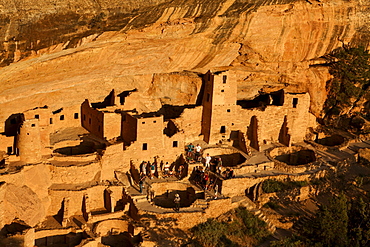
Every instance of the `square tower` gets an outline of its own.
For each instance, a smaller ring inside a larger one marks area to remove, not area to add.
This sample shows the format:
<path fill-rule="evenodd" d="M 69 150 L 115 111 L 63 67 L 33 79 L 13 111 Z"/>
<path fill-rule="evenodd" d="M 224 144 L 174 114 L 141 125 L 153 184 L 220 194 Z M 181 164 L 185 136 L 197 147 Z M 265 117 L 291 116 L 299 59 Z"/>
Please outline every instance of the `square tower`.
<path fill-rule="evenodd" d="M 231 122 L 230 117 L 236 112 L 237 94 L 237 84 L 235 74 L 230 71 L 220 71 L 214 72 L 208 71 L 204 76 L 203 80 L 204 82 L 204 91 L 202 105 L 203 105 L 202 122 L 202 133 L 204 136 L 204 140 L 208 143 L 213 143 L 223 138 L 225 138 L 228 131 L 228 124 Z"/>

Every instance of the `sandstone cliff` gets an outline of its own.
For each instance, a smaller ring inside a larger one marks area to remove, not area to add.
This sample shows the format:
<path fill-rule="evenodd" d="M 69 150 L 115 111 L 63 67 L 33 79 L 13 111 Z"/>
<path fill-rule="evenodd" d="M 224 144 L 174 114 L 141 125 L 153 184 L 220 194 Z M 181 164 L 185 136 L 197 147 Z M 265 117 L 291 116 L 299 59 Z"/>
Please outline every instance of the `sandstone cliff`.
<path fill-rule="evenodd" d="M 352 42 L 368 45 L 368 1 L 297 1 L 289 0 L 279 1 L 205 0 L 183 1 L 179 0 L 167 1 L 65 1 L 34 1 L 1 1 L 0 6 L 0 41 L 2 45 L 0 83 L 0 121 L 5 120 L 10 114 L 38 106 L 48 105 L 56 109 L 65 105 L 79 104 L 86 98 L 100 101 L 113 87 L 119 91 L 137 89 L 139 94 L 147 98 L 147 102 L 173 98 L 174 87 L 166 87 L 174 79 L 164 74 L 186 70 L 203 73 L 209 69 L 225 66 L 230 66 L 240 70 L 241 76 L 238 84 L 241 98 L 250 98 L 255 96 L 259 90 L 271 91 L 284 88 L 294 92 L 309 91 L 311 96 L 311 111 L 318 116 L 326 97 L 325 83 L 329 77 L 326 67 L 319 66 L 321 56 L 344 43 Z M 172 102 L 178 104 L 194 104 L 199 87 L 190 87 L 184 91 L 179 88 L 185 83 L 179 83 L 178 88 L 180 92 Z M 142 110 L 157 110 L 160 104 L 145 105 Z M 153 84 L 153 74 L 157 74 L 157 78 Z"/>

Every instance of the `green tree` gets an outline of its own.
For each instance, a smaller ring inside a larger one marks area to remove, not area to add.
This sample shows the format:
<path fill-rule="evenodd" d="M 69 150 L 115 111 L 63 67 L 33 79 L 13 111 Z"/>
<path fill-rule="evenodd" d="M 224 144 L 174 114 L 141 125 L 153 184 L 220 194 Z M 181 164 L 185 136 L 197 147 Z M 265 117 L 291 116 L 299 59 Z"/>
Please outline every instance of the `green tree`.
<path fill-rule="evenodd" d="M 350 245 L 354 247 L 369 246 L 370 234 L 370 209 L 369 204 L 364 202 L 364 201 L 361 197 L 357 200 L 354 200 L 351 205 L 349 212 L 349 219 L 350 217 L 349 226 L 349 235 Z"/>
<path fill-rule="evenodd" d="M 348 246 L 348 238 L 347 236 L 349 219 L 347 213 L 347 200 L 344 194 L 342 194 L 337 197 L 333 197 L 327 205 L 321 205 L 318 210 L 315 217 L 312 222 L 312 224 L 307 224 L 304 235 L 311 239 L 312 245 L 315 244 L 320 243 L 324 246 L 331 247 L 343 247 Z"/>
<path fill-rule="evenodd" d="M 349 114 L 351 110 L 366 92 L 368 90 L 370 83 L 370 52 L 363 47 L 352 47 L 348 45 L 345 45 L 334 50 L 329 54 L 324 57 L 330 67 L 329 71 L 333 77 L 332 79 L 327 82 L 327 88 L 328 97 L 324 105 L 324 111 L 325 113 L 324 120 L 326 124 L 333 124 L 332 120 L 336 120 L 340 116 Z"/>

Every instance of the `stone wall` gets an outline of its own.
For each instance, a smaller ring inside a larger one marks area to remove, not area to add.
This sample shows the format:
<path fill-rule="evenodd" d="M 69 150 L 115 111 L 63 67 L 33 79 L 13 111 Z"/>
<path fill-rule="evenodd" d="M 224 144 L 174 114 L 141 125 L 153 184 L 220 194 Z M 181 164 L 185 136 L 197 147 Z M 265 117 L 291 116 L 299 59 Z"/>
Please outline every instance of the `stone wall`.
<path fill-rule="evenodd" d="M 82 127 L 86 128 L 89 132 L 97 136 L 97 137 L 104 138 L 104 116 L 103 112 L 100 111 L 92 108 L 88 100 L 85 100 L 81 105 L 81 112 L 82 118 L 81 123 Z"/>
<path fill-rule="evenodd" d="M 48 166 L 50 171 L 51 180 L 56 184 L 73 184 L 84 183 L 92 181 L 96 178 L 97 173 L 99 173 L 101 168 L 100 162 L 93 162 L 80 165 L 58 166 L 50 165 Z"/>
<path fill-rule="evenodd" d="M 104 128 L 103 132 L 104 138 L 108 140 L 122 136 L 121 135 L 121 130 L 122 122 L 121 124 L 122 118 L 122 117 L 120 113 L 108 112 L 104 112 Z"/>

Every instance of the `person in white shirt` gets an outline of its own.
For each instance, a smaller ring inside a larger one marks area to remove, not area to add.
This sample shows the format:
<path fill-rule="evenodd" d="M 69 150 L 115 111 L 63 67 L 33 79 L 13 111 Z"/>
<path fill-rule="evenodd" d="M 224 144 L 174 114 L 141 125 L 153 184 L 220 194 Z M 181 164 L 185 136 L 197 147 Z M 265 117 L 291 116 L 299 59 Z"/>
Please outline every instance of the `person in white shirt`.
<path fill-rule="evenodd" d="M 201 157 L 201 149 L 202 149 L 200 145 L 198 143 L 195 147 L 195 158 L 196 162 L 200 161 L 202 161 L 198 159 Z"/>
<path fill-rule="evenodd" d="M 205 165 L 206 169 L 209 169 L 210 165 L 210 162 L 212 158 L 209 154 L 208 152 L 205 158 Z"/>

